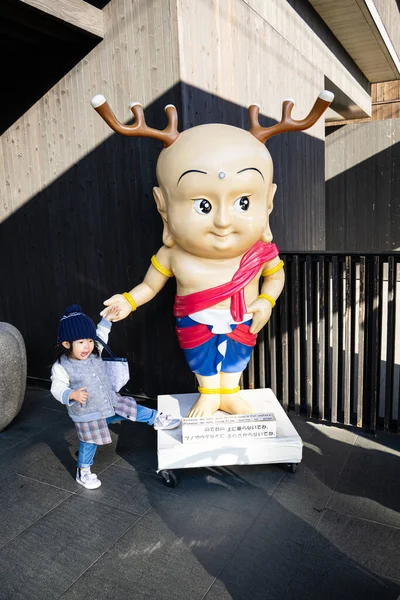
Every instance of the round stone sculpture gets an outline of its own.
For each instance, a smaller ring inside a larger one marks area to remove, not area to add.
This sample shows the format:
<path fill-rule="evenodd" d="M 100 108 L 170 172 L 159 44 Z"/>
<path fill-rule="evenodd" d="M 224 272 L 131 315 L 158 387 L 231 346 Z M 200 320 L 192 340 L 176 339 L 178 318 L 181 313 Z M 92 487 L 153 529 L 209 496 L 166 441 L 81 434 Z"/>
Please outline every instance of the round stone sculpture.
<path fill-rule="evenodd" d="M 13 325 L 4 322 L 0 322 L 0 432 L 15 418 L 21 408 L 24 400 L 26 386 L 27 364 L 25 344 L 22 335 Z"/>

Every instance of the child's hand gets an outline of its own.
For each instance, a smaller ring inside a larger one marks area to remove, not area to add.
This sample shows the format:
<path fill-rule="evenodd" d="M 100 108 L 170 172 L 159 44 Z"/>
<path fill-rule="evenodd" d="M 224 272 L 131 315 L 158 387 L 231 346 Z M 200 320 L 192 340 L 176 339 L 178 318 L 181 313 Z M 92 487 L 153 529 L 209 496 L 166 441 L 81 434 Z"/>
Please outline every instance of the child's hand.
<path fill-rule="evenodd" d="M 113 305 L 109 307 L 109 308 L 105 315 L 102 317 L 108 321 L 112 322 L 119 319 L 118 318 L 120 313 L 120 309 L 117 305 Z"/>
<path fill-rule="evenodd" d="M 70 400 L 74 400 L 80 403 L 81 404 L 85 404 L 87 400 L 89 394 L 85 391 L 87 387 L 83 387 L 72 391 L 69 397 Z"/>

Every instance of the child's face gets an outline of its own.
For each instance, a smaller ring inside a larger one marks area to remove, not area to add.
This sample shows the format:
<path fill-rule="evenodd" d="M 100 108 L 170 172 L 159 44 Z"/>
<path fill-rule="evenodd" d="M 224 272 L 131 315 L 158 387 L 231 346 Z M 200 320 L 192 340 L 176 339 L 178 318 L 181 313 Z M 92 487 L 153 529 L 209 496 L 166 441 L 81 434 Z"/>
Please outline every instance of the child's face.
<path fill-rule="evenodd" d="M 80 339 L 82 340 L 77 340 L 72 343 L 72 348 L 70 342 L 63 342 L 63 346 L 68 349 L 71 349 L 70 358 L 78 360 L 86 360 L 90 356 L 93 351 L 94 347 L 94 339 Z"/>

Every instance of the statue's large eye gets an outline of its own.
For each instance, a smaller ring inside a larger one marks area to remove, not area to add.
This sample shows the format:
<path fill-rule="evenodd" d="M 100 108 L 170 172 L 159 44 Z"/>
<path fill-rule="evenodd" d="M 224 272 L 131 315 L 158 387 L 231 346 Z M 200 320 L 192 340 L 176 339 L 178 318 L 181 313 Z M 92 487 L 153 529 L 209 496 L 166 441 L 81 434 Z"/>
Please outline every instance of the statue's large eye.
<path fill-rule="evenodd" d="M 234 208 L 239 212 L 245 212 L 248 210 L 250 206 L 250 202 L 248 197 L 247 196 L 243 196 L 236 200 L 234 204 Z"/>
<path fill-rule="evenodd" d="M 202 214 L 204 215 L 209 213 L 212 209 L 212 207 L 211 203 L 207 200 L 203 198 L 201 199 L 194 200 L 194 208 L 197 213 Z"/>

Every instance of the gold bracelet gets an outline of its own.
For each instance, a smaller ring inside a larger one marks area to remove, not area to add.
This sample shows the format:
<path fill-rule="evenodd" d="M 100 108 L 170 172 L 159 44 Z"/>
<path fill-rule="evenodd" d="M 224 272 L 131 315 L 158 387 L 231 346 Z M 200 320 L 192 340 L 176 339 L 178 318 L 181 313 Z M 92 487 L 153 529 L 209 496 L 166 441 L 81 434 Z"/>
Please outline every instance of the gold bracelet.
<path fill-rule="evenodd" d="M 261 294 L 257 297 L 260 298 L 262 298 L 268 300 L 271 304 L 273 308 L 276 304 L 276 303 L 275 299 L 271 296 L 267 294 Z"/>
<path fill-rule="evenodd" d="M 159 271 L 162 274 L 167 277 L 172 277 L 174 276 L 172 272 L 163 267 L 158 261 L 155 255 L 153 255 L 151 259 L 151 262 L 155 269 Z"/>
<path fill-rule="evenodd" d="M 131 295 L 127 292 L 124 292 L 122 295 L 128 302 L 130 305 L 132 309 L 132 311 L 135 311 L 137 309 L 137 305 L 135 301 Z"/>
<path fill-rule="evenodd" d="M 280 260 L 280 262 L 272 268 L 264 270 L 261 274 L 263 277 L 267 277 L 275 273 L 281 269 L 282 269 L 284 265 L 284 261 L 282 260 Z"/>

